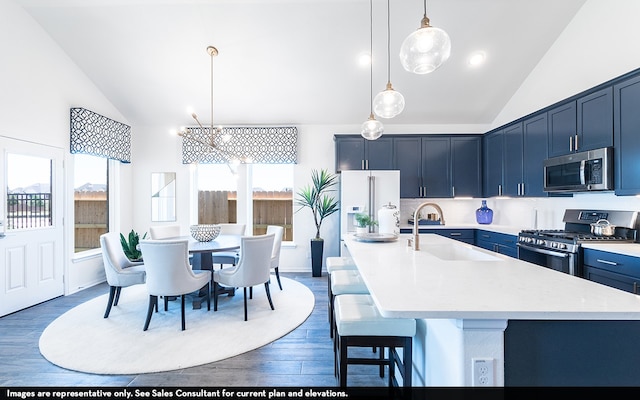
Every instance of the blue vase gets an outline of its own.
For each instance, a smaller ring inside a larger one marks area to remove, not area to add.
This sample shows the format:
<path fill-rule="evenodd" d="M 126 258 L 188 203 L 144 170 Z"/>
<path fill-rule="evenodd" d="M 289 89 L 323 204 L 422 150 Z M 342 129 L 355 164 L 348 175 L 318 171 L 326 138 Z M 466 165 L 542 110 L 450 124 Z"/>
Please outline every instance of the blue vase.
<path fill-rule="evenodd" d="M 476 210 L 476 219 L 479 224 L 490 224 L 492 223 L 493 215 L 493 210 L 487 207 L 486 200 L 482 200 L 482 204 L 481 207 Z"/>

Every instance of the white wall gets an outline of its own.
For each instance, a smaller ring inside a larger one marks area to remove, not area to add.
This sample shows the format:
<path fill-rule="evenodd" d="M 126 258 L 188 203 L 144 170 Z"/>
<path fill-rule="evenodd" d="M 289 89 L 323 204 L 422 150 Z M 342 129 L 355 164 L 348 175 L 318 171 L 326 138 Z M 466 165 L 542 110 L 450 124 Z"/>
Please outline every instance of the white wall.
<path fill-rule="evenodd" d="M 61 148 L 66 150 L 65 174 L 67 182 L 72 182 L 72 166 L 69 154 L 70 121 L 70 107 L 83 107 L 116 120 L 127 123 L 125 119 L 85 75 L 52 40 L 32 18 L 11 0 L 0 0 L 0 48 L 2 52 L 0 69 L 0 135 Z M 67 223 L 65 230 L 65 276 L 66 293 L 70 293 L 101 280 L 104 274 L 100 258 L 91 258 L 70 262 L 73 255 L 73 224 Z M 127 229 L 131 216 L 130 166 L 123 165 L 119 179 L 121 183 L 120 200 L 123 205 L 118 229 Z M 65 185 L 65 198 L 73 200 L 73 186 L 69 183 Z M 73 221 L 73 204 L 65 206 L 67 221 Z M 74 275 L 72 271 L 81 271 Z"/>
<path fill-rule="evenodd" d="M 640 53 L 637 49 L 636 41 L 640 34 L 640 25 L 637 21 L 637 17 L 640 13 L 640 3 L 636 0 L 588 0 L 538 64 L 494 121 L 492 128 L 498 127 L 509 122 L 550 105 L 640 67 Z"/>

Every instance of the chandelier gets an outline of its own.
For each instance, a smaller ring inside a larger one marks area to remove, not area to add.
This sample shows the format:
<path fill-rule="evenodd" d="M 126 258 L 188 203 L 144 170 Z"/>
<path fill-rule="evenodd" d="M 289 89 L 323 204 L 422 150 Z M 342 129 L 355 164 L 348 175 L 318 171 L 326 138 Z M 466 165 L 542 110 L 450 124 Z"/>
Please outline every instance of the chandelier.
<path fill-rule="evenodd" d="M 388 81 L 385 90 L 378 93 L 375 97 L 373 103 L 373 109 L 376 115 L 382 118 L 393 118 L 402 112 L 405 106 L 405 100 L 403 96 L 400 92 L 394 90 L 391 82 L 390 73 L 390 11 L 389 0 L 387 0 L 387 75 Z"/>
<path fill-rule="evenodd" d="M 218 54 L 217 48 L 213 46 L 209 46 L 205 49 L 209 55 L 211 60 L 210 67 L 210 76 L 211 86 L 210 90 L 211 120 L 209 128 L 205 128 L 200 121 L 195 113 L 191 113 L 191 117 L 195 120 L 202 133 L 208 135 L 204 140 L 199 136 L 194 134 L 188 129 L 178 131 L 177 134 L 184 139 L 194 141 L 205 147 L 211 152 L 217 152 L 226 160 L 227 164 L 249 163 L 251 160 L 245 157 L 239 157 L 220 147 L 220 143 L 224 143 L 230 139 L 223 134 L 222 127 L 214 127 L 214 59 Z"/>
<path fill-rule="evenodd" d="M 370 67 L 370 114 L 368 119 L 361 125 L 361 136 L 368 140 L 376 140 L 381 136 L 384 130 L 383 124 L 375 119 L 373 108 L 373 79 L 372 74 L 373 56 L 372 52 L 373 24 L 372 0 L 370 0 L 370 54 L 371 58 Z"/>

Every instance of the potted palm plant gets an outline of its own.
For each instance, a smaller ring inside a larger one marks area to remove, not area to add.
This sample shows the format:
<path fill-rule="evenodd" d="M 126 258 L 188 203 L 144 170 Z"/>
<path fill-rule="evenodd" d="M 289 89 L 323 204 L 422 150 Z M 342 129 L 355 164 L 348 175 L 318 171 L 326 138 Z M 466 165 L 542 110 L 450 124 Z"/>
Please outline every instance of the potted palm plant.
<path fill-rule="evenodd" d="M 311 171 L 312 182 L 300 189 L 297 193 L 296 204 L 300 206 L 296 212 L 304 208 L 309 208 L 312 212 L 316 229 L 316 236 L 311 241 L 312 276 L 317 277 L 321 276 L 323 256 L 324 239 L 320 235 L 321 226 L 324 219 L 338 211 L 339 211 L 338 200 L 328 193 L 335 191 L 333 188 L 337 183 L 337 175 L 330 173 L 325 169 Z"/>

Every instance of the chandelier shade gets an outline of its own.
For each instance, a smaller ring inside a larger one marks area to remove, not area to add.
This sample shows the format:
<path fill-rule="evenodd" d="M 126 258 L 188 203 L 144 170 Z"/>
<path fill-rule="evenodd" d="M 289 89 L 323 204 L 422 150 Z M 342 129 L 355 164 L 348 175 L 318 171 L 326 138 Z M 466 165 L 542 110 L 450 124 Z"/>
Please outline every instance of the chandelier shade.
<path fill-rule="evenodd" d="M 424 16 L 421 21 L 421 27 L 417 30 L 411 33 L 402 43 L 399 56 L 401 63 L 405 70 L 417 74 L 426 74 L 432 72 L 438 68 L 449 58 L 451 50 L 451 42 L 448 34 L 444 30 L 430 26 L 430 21 L 426 14 L 426 0 L 424 1 L 425 6 Z"/>
<path fill-rule="evenodd" d="M 376 120 L 374 115 L 371 114 L 368 120 L 362 124 L 361 134 L 365 139 L 370 140 L 375 140 L 382 136 L 384 129 L 383 125 L 380 121 Z"/>

